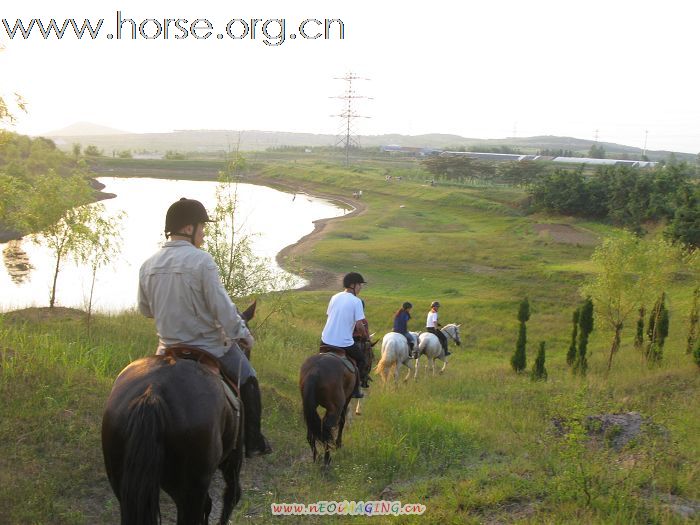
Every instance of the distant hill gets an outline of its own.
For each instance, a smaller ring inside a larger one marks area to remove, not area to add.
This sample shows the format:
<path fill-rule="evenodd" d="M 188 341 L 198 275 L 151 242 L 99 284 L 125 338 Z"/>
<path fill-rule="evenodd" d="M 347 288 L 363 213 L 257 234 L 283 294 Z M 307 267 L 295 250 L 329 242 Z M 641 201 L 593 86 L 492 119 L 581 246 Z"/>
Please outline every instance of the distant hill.
<path fill-rule="evenodd" d="M 130 132 L 118 130 L 113 128 L 87 122 L 79 122 L 70 125 L 64 128 L 47 133 L 43 136 L 52 137 L 92 136 L 117 135 L 131 134 Z"/>
<path fill-rule="evenodd" d="M 59 147 L 69 150 L 73 143 L 96 146 L 108 155 L 113 151 L 126 150 L 164 153 L 168 150 L 208 154 L 234 150 L 239 143 L 241 151 L 258 151 L 282 146 L 303 147 L 325 147 L 337 145 L 339 139 L 336 135 L 252 130 L 179 130 L 169 133 L 156 133 L 134 134 L 86 123 L 81 123 L 44 135 L 55 140 Z M 444 149 L 497 148 L 503 146 L 517 148 L 524 153 L 536 153 L 541 149 L 558 150 L 570 150 L 576 153 L 586 154 L 595 142 L 571 137 L 546 136 L 526 137 L 511 137 L 499 139 L 486 139 L 470 138 L 449 134 L 433 134 L 415 135 L 386 134 L 358 136 L 361 147 L 378 147 L 392 144 L 410 147 L 426 147 Z M 612 143 L 599 142 L 608 156 L 618 158 L 628 156 L 636 159 L 643 152 L 640 148 Z M 671 151 L 646 151 L 650 160 L 663 160 L 670 155 Z M 678 160 L 695 161 L 695 154 L 674 152 Z"/>

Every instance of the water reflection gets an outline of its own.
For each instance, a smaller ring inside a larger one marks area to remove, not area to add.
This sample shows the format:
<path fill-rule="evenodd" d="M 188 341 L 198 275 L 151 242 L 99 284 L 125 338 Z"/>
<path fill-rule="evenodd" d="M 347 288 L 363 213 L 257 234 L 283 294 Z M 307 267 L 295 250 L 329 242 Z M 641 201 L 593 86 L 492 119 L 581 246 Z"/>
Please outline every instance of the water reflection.
<path fill-rule="evenodd" d="M 22 240 L 12 240 L 8 242 L 3 250 L 3 261 L 8 274 L 13 282 L 17 284 L 21 284 L 29 279 L 30 274 L 34 267 L 30 263 L 28 254 L 22 248 Z"/>

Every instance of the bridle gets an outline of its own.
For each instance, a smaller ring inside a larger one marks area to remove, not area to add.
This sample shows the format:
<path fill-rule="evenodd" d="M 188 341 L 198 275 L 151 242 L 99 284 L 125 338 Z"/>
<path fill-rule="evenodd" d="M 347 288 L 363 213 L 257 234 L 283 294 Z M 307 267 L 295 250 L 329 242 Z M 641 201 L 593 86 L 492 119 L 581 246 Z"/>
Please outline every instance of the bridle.
<path fill-rule="evenodd" d="M 459 340 L 450 333 L 450 331 L 444 331 L 444 328 L 440 330 L 445 334 L 451 339 L 458 345 L 462 344 L 461 343 L 461 341 Z"/>

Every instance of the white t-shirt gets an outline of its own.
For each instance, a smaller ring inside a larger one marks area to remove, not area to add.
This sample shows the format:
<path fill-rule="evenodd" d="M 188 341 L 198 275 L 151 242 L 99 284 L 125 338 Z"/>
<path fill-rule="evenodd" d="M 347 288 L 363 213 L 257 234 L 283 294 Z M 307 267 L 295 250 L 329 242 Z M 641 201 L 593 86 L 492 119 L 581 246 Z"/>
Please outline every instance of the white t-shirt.
<path fill-rule="evenodd" d="M 438 314 L 437 312 L 431 309 L 427 316 L 426 327 L 429 328 L 437 328 Z"/>
<path fill-rule="evenodd" d="M 351 293 L 343 291 L 338 293 L 332 297 L 329 303 L 327 311 L 327 321 L 322 333 L 322 342 L 329 345 L 340 347 L 347 347 L 353 345 L 354 341 L 352 336 L 356 322 L 365 318 L 362 303 L 360 299 Z"/>

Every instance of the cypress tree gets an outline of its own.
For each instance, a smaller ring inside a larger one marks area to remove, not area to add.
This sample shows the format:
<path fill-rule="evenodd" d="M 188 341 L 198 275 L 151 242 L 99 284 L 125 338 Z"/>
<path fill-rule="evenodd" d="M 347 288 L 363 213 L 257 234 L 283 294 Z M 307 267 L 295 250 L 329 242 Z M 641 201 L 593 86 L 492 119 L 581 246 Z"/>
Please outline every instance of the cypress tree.
<path fill-rule="evenodd" d="M 644 325 L 645 309 L 642 305 L 639 310 L 639 317 L 637 321 L 636 329 L 636 333 L 634 343 L 635 348 L 639 349 L 643 346 L 644 340 Z"/>
<path fill-rule="evenodd" d="M 572 318 L 573 325 L 571 343 L 566 357 L 567 365 L 572 366 L 575 361 L 577 352 L 577 348 L 576 343 L 578 331 L 578 325 L 580 313 L 580 308 L 577 308 L 574 312 Z"/>
<path fill-rule="evenodd" d="M 589 296 L 584 302 L 580 309 L 579 320 L 578 349 L 573 368 L 573 372 L 582 376 L 586 374 L 588 366 L 587 359 L 587 347 L 589 335 L 593 330 L 594 323 L 593 312 L 593 302 Z"/>
<path fill-rule="evenodd" d="M 669 327 L 669 314 L 665 304 L 665 293 L 662 293 L 651 312 L 647 332 L 649 342 L 646 353 L 647 362 L 652 363 L 659 362 L 663 356 L 663 350 L 665 339 L 668 335 Z"/>
<path fill-rule="evenodd" d="M 538 354 L 532 369 L 531 376 L 532 381 L 546 381 L 548 376 L 547 371 L 545 367 L 545 342 L 541 341 L 539 349 Z"/>
<path fill-rule="evenodd" d="M 689 331 L 687 339 L 687 345 L 686 352 L 691 355 L 698 341 L 698 323 L 700 319 L 700 315 L 698 311 L 698 301 L 700 297 L 700 287 L 698 287 L 694 290 L 693 299 L 693 303 L 689 319 Z"/>
<path fill-rule="evenodd" d="M 526 323 L 530 316 L 528 299 L 526 297 L 520 304 L 518 313 L 519 329 L 515 352 L 511 358 L 511 363 L 512 367 L 515 372 L 520 372 L 526 368 L 526 345 L 527 341 L 526 330 Z"/>

